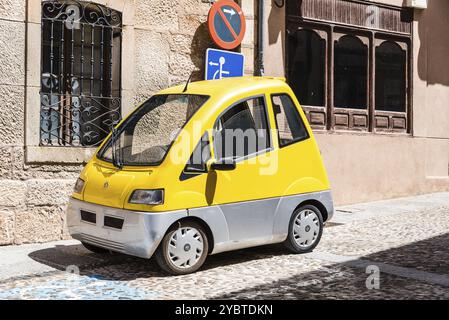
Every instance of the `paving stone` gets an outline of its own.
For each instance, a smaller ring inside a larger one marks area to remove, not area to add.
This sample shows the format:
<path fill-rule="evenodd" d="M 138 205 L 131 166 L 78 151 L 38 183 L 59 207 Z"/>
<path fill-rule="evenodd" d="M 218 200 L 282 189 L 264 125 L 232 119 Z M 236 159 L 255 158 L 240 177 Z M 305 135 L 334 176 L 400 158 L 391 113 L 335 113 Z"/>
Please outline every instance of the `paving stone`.
<path fill-rule="evenodd" d="M 353 220 L 347 219 L 345 223 L 329 224 L 324 231 L 322 241 L 312 254 L 293 255 L 280 244 L 247 249 L 210 256 L 201 270 L 193 274 L 174 277 L 163 274 L 153 259 L 147 260 L 118 254 L 102 255 L 90 253 L 75 241 L 57 242 L 51 245 L 26 245 L 24 250 L 34 271 L 25 276 L 11 276 L 0 281 L 0 299 L 19 299 L 23 298 L 48 299 L 449 299 L 449 274 L 447 266 L 449 255 L 449 194 L 444 199 L 436 198 L 425 205 L 408 205 L 408 209 L 401 206 L 401 202 L 390 202 L 389 211 L 394 211 L 391 207 L 397 205 L 399 214 L 384 214 L 380 212 L 375 218 L 367 213 L 379 204 L 364 207 Z M 367 284 L 370 274 L 366 272 L 368 266 L 379 266 L 379 289 L 368 289 Z M 0 260 L 4 260 L 18 250 L 10 247 L 0 248 Z M 68 274 L 63 270 L 72 265 L 79 267 L 79 275 Z M 46 267 L 41 274 L 37 272 L 39 264 Z M 423 203 L 423 199 L 417 197 L 417 203 Z"/>

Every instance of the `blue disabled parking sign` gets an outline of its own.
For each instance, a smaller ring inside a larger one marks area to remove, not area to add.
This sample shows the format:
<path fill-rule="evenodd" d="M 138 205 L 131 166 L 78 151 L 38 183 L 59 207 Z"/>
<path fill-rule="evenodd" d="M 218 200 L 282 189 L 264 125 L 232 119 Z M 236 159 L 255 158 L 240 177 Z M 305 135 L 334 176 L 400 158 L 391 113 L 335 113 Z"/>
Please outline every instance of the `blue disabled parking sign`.
<path fill-rule="evenodd" d="M 244 72 L 244 55 L 240 53 L 222 50 L 208 48 L 206 53 L 206 57 L 205 76 L 206 80 L 216 80 L 228 77 L 238 77 L 243 76 Z"/>

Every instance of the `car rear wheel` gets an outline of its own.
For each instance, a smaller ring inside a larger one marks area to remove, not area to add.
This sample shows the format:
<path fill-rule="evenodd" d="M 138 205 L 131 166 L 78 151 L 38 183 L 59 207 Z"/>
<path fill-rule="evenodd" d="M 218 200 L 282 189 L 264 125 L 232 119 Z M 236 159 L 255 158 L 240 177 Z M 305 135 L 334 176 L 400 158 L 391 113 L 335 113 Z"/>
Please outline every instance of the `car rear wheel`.
<path fill-rule="evenodd" d="M 160 244 L 156 253 L 156 261 L 161 268 L 161 269 L 170 274 L 177 275 L 187 274 L 197 271 L 203 264 L 208 254 L 208 240 L 205 232 L 202 226 L 194 222 L 187 222 L 181 223 L 167 232 Z"/>
<path fill-rule="evenodd" d="M 312 251 L 319 243 L 323 230 L 323 220 L 322 215 L 319 209 L 312 205 L 304 205 L 294 211 L 290 223 L 288 237 L 285 243 L 288 249 L 295 253 L 304 253 Z"/>
<path fill-rule="evenodd" d="M 82 245 L 87 249 L 92 252 L 100 254 L 110 253 L 110 250 L 93 245 L 90 244 L 85 242 L 82 242 Z"/>

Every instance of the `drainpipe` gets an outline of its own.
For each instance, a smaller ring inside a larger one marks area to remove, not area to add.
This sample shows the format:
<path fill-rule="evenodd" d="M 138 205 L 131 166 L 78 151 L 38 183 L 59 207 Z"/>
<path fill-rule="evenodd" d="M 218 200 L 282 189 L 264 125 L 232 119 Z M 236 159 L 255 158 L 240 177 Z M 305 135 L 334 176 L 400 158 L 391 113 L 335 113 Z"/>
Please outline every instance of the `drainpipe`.
<path fill-rule="evenodd" d="M 264 68 L 264 27 L 263 23 L 264 19 L 264 2 L 263 0 L 259 0 L 258 3 L 258 34 L 257 55 L 257 70 L 256 75 L 261 76 L 263 76 L 265 71 Z"/>

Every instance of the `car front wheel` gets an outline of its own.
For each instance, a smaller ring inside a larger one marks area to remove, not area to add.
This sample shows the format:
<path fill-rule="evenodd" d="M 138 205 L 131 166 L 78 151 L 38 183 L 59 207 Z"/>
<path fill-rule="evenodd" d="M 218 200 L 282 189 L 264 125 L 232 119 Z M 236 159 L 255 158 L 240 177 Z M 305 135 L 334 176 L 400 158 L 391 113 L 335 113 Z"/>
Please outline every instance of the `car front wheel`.
<path fill-rule="evenodd" d="M 156 261 L 161 268 L 166 272 L 170 274 L 177 275 L 192 273 L 198 270 L 203 264 L 208 254 L 208 240 L 205 232 L 202 226 L 194 222 L 182 222 L 178 225 L 167 232 L 162 241 L 156 253 Z"/>
<path fill-rule="evenodd" d="M 304 253 L 312 251 L 319 243 L 323 230 L 323 220 L 322 215 L 319 209 L 312 205 L 304 205 L 294 211 L 290 223 L 288 237 L 285 243 L 290 250 L 295 253 Z"/>

